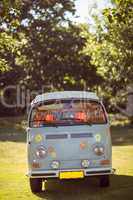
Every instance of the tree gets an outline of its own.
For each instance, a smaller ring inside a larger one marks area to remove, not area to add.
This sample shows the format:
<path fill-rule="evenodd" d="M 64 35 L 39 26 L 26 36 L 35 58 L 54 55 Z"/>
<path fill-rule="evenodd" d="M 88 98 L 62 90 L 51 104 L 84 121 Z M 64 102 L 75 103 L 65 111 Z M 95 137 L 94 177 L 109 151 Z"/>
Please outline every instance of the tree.
<path fill-rule="evenodd" d="M 2 29 L 1 31 L 5 33 L 12 38 L 17 46 L 13 59 L 5 58 L 6 62 L 9 61 L 9 70 L 3 73 L 1 77 L 1 82 L 8 85 L 11 79 L 11 83 L 22 84 L 31 90 L 38 89 L 46 86 L 45 90 L 51 90 L 51 88 L 47 88 L 50 84 L 54 90 L 69 90 L 82 89 L 86 86 L 91 88 L 100 83 L 101 79 L 96 72 L 96 67 L 90 63 L 90 56 L 83 53 L 83 49 L 86 43 L 86 38 L 81 35 L 82 29 L 70 21 L 67 13 L 74 15 L 75 10 L 74 8 L 74 0 L 50 0 L 45 1 L 41 0 L 29 1 L 22 1 L 16 0 L 7 4 L 6 1 L 2 4 L 4 13 L 0 21 Z M 15 74 L 15 79 L 9 78 Z M 11 56 L 12 54 L 12 50 L 10 50 Z"/>
<path fill-rule="evenodd" d="M 97 17 L 96 22 L 97 27 L 96 29 L 96 33 L 91 35 L 88 40 L 87 48 L 91 51 L 92 59 L 92 64 L 96 65 L 98 73 L 103 77 L 104 81 L 100 88 L 100 92 L 105 95 L 106 99 L 110 100 L 110 104 L 117 100 L 117 96 L 120 104 L 122 104 L 125 102 L 121 102 L 124 98 L 118 96 L 118 92 L 120 91 L 126 90 L 127 86 L 132 83 L 133 71 L 133 31 L 132 33 L 133 27 L 133 4 L 132 0 L 120 0 L 118 1 L 114 1 L 114 8 L 108 8 L 103 10 L 103 18 L 101 22 Z"/>
<path fill-rule="evenodd" d="M 55 1 L 49 8 L 44 4 L 34 4 L 27 13 L 30 13 L 30 10 L 32 10 L 31 17 L 27 16 L 28 20 L 28 26 L 23 27 L 22 29 L 25 33 L 27 37 L 28 42 L 26 47 L 23 52 L 26 56 L 28 61 L 27 64 L 29 66 L 27 72 L 28 82 L 30 81 L 32 87 L 39 88 L 43 85 L 48 85 L 52 84 L 55 89 L 83 89 L 84 85 L 84 82 L 91 87 L 96 84 L 100 80 L 96 80 L 96 71 L 95 67 L 90 64 L 90 56 L 83 55 L 81 52 L 85 44 L 85 38 L 82 38 L 80 34 L 81 30 L 80 28 L 72 24 L 72 23 L 66 16 L 66 12 L 70 12 L 74 13 L 74 4 L 70 1 Z M 94 77 L 94 80 L 91 78 Z"/>

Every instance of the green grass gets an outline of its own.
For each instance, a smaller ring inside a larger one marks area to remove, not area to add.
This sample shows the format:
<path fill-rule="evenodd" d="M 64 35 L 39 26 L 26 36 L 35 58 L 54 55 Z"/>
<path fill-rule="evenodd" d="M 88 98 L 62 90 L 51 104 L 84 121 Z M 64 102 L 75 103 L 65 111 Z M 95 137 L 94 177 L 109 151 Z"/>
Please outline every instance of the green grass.
<path fill-rule="evenodd" d="M 116 174 L 111 177 L 111 187 L 104 189 L 98 188 L 98 179 L 91 178 L 87 180 L 63 181 L 55 181 L 51 180 L 46 183 L 46 192 L 36 195 L 32 194 L 29 187 L 28 179 L 25 175 L 27 170 L 26 151 L 26 145 L 25 141 L 26 135 L 22 127 L 22 125 L 16 126 L 19 122 L 20 119 L 16 120 L 11 119 L 11 120 L 4 119 L 0 124 L 1 129 L 0 132 L 0 200 L 11 200 L 9 199 L 18 200 L 41 200 L 39 199 L 53 200 L 112 200 L 116 199 L 127 200 L 133 199 L 133 127 L 112 127 L 113 153 L 113 167 L 116 168 Z"/>

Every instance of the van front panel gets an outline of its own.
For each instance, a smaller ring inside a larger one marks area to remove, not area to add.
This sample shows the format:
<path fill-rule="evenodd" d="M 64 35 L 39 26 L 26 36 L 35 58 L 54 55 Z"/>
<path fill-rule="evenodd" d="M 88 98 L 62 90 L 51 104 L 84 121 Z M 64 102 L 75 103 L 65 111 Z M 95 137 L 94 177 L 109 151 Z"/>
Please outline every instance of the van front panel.
<path fill-rule="evenodd" d="M 29 161 L 30 165 L 29 165 L 32 170 L 37 170 L 31 167 L 34 160 L 41 164 L 39 169 L 43 169 L 50 170 L 52 169 L 51 166 L 52 161 L 57 160 L 60 162 L 60 169 L 80 169 L 82 160 L 87 159 L 91 162 L 90 163 L 89 168 L 97 167 L 101 167 L 100 161 L 103 160 L 110 160 L 111 163 L 111 143 L 109 129 L 107 125 L 88 126 L 84 125 L 86 126 L 73 126 L 53 128 L 54 127 L 48 128 L 34 128 L 30 129 L 29 134 L 29 142 L 30 140 L 29 149 Z M 46 157 L 41 159 L 37 157 L 36 152 L 39 146 L 43 146 L 46 150 Z M 97 146 L 102 146 L 104 149 L 104 154 L 102 155 L 96 155 L 93 149 Z"/>
<path fill-rule="evenodd" d="M 101 103 L 99 102 L 87 100 L 75 100 L 61 100 L 61 102 L 46 102 L 40 105 L 40 104 L 32 108 L 29 119 L 28 139 L 28 163 L 30 172 L 49 171 L 56 169 L 52 165 L 58 164 L 57 170 L 73 170 L 85 168 L 92 170 L 92 169 L 111 168 L 112 165 L 111 160 L 111 141 L 108 120 L 104 109 Z M 83 166 L 83 162 L 88 162 L 88 166 L 86 167 Z"/>

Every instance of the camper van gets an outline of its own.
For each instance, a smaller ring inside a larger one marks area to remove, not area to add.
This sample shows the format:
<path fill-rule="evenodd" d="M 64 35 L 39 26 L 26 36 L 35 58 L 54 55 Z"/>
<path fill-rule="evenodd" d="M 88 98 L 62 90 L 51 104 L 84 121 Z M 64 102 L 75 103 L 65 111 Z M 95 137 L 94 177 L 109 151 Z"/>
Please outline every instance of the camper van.
<path fill-rule="evenodd" d="M 112 149 L 110 131 L 109 123 L 107 113 L 103 104 L 95 93 L 82 91 L 65 91 L 61 92 L 54 92 L 38 95 L 31 103 L 28 119 L 27 138 L 28 170 L 27 174 L 29 178 L 30 188 L 33 193 L 42 192 L 42 183 L 52 178 L 61 180 L 66 179 L 75 179 L 73 180 L 88 178 L 91 176 L 96 176 L 99 180 L 99 185 L 102 187 L 106 187 L 110 185 L 109 177 L 112 172 Z"/>

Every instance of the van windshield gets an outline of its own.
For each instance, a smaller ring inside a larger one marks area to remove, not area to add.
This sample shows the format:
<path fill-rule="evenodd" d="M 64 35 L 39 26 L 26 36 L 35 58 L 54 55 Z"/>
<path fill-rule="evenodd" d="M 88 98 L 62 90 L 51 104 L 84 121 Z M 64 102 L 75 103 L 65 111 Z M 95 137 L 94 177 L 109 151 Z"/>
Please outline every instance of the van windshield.
<path fill-rule="evenodd" d="M 60 100 L 50 101 L 44 102 L 35 106 L 32 110 L 30 117 L 30 127 L 35 127 L 52 126 L 71 125 L 75 125 L 90 124 L 88 125 L 97 124 L 103 124 L 107 122 L 106 118 L 105 113 L 102 106 L 99 102 L 82 99 L 72 99 L 68 100 Z"/>

